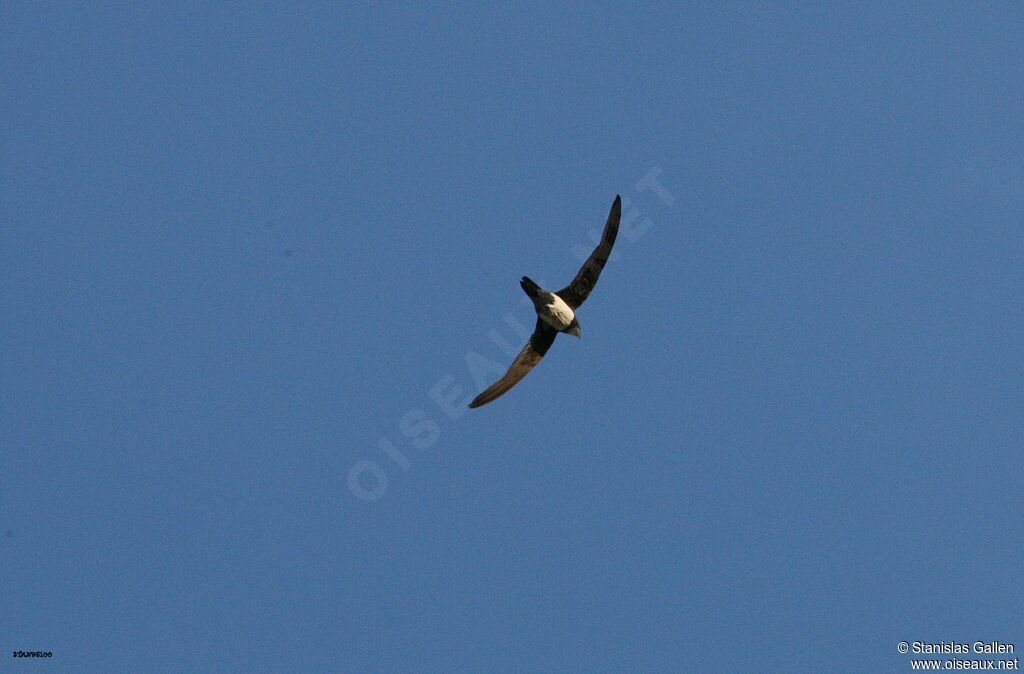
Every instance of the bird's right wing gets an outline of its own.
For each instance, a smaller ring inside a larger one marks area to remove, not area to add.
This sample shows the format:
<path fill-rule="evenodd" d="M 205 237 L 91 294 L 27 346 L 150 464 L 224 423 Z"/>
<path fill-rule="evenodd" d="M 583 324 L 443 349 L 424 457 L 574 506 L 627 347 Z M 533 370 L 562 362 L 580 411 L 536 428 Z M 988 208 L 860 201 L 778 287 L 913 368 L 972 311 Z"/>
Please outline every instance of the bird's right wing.
<path fill-rule="evenodd" d="M 560 297 L 574 310 L 583 304 L 595 285 L 603 268 L 609 257 L 617 235 L 621 214 L 621 198 L 617 195 L 611 208 L 600 242 L 589 257 L 584 263 L 569 286 L 560 290 L 556 294 Z"/>
<path fill-rule="evenodd" d="M 527 343 L 517 356 L 504 375 L 497 381 L 481 393 L 469 404 L 469 408 L 476 408 L 486 404 L 496 399 L 505 393 L 521 380 L 540 361 L 552 344 L 558 332 L 538 317 L 535 330 Z"/>

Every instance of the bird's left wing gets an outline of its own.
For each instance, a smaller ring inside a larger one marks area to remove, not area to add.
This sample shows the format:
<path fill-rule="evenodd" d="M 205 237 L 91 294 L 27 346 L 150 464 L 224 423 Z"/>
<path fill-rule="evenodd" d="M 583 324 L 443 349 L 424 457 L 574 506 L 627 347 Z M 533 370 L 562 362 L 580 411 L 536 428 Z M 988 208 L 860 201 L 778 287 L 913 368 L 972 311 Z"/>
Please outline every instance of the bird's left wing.
<path fill-rule="evenodd" d="M 594 287 L 603 268 L 609 257 L 617 235 L 621 214 L 621 198 L 617 195 L 612 206 L 603 232 L 601 241 L 580 269 L 570 285 L 555 293 L 560 297 L 574 310 L 584 302 Z"/>
<path fill-rule="evenodd" d="M 521 380 L 543 357 L 552 344 L 557 334 L 554 328 L 538 318 L 535 330 L 527 343 L 515 359 L 502 378 L 497 381 L 481 393 L 469 404 L 469 408 L 476 408 L 486 404 L 496 399 L 505 393 Z"/>

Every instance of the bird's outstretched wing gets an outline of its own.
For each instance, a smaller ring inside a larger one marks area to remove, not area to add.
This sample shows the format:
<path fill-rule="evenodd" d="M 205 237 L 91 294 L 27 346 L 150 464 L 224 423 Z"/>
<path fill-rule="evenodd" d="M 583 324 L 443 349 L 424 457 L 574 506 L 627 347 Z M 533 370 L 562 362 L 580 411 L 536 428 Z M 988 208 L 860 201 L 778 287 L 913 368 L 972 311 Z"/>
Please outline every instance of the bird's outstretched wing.
<path fill-rule="evenodd" d="M 497 381 L 481 393 L 469 404 L 469 408 L 476 408 L 486 404 L 496 399 L 505 393 L 517 383 L 540 361 L 552 344 L 557 334 L 556 330 L 538 318 L 535 330 L 527 343 L 517 356 L 502 378 Z"/>
<path fill-rule="evenodd" d="M 621 213 L 621 198 L 617 195 L 612 206 L 603 232 L 602 239 L 588 259 L 584 263 L 570 285 L 555 293 L 560 297 L 574 310 L 584 302 L 594 287 L 603 268 L 609 257 L 617 235 Z"/>

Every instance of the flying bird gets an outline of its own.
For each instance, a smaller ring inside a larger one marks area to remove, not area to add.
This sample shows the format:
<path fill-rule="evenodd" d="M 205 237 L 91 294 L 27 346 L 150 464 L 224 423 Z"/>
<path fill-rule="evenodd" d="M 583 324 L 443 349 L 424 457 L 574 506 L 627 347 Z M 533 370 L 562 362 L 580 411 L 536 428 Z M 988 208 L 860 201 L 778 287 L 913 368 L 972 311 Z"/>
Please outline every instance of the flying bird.
<path fill-rule="evenodd" d="M 519 283 L 533 303 L 537 314 L 537 320 L 535 330 L 527 343 L 501 378 L 481 393 L 469 404 L 469 408 L 476 408 L 493 401 L 508 391 L 539 363 L 553 343 L 558 333 L 565 333 L 580 337 L 580 327 L 575 311 L 588 297 L 609 257 L 617 235 L 621 213 L 621 198 L 617 195 L 612 205 L 600 242 L 567 287 L 555 292 L 546 290 L 524 275 Z"/>

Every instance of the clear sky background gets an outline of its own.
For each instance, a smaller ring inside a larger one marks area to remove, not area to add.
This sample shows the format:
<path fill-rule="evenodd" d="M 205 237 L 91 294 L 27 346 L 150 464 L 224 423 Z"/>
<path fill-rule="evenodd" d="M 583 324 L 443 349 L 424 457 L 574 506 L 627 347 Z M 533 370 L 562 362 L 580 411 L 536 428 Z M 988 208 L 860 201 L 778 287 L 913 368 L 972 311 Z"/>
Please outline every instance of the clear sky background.
<path fill-rule="evenodd" d="M 1024 365 L 1024 8 L 1018 3 L 729 4 L 441 6 L 213 3 L 20 3 L 0 8 L 0 407 L 0 669 L 14 671 L 910 671 L 899 640 L 1024 643 L 1024 491 Z M 557 289 L 572 277 L 617 192 L 626 200 L 617 253 L 580 315 L 583 339 L 560 337 L 543 362 L 506 397 L 473 412 L 463 405 L 510 362 L 533 318 L 517 282 L 524 273 Z M 11 659 L 17 649 L 53 651 L 45 664 Z"/>

